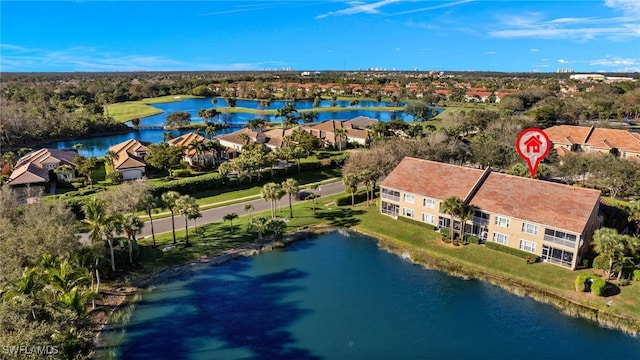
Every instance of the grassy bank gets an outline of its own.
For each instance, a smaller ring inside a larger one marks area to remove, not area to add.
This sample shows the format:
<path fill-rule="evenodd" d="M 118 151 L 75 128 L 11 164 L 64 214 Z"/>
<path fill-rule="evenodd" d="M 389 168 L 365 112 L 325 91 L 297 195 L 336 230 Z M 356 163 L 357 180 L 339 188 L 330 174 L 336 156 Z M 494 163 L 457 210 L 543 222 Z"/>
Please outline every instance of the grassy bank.
<path fill-rule="evenodd" d="M 130 101 L 119 103 L 109 104 L 105 110 L 105 114 L 108 114 L 116 120 L 116 121 L 123 122 L 129 121 L 136 118 L 141 118 L 161 113 L 164 111 L 148 105 L 151 104 L 156 104 L 181 101 L 186 98 L 196 98 L 195 96 L 189 95 L 170 95 L 161 97 L 145 99 L 137 101 Z"/>
<path fill-rule="evenodd" d="M 587 269 L 572 271 L 551 264 L 539 263 L 528 265 L 524 259 L 515 256 L 499 253 L 486 247 L 477 245 L 455 246 L 442 242 L 438 233 L 410 224 L 398 225 L 398 221 L 380 214 L 372 207 L 357 216 L 358 222 L 355 229 L 379 238 L 381 246 L 398 253 L 408 253 L 415 262 L 462 277 L 483 279 L 517 294 L 529 296 L 539 301 L 555 305 L 569 315 L 583 317 L 596 321 L 605 326 L 618 328 L 634 333 L 640 333 L 640 304 L 637 300 L 640 296 L 640 283 L 636 282 L 624 287 L 613 286 L 613 294 L 601 298 L 590 293 L 581 293 L 574 291 L 574 280 L 581 273 L 592 273 L 594 269 Z"/>
<path fill-rule="evenodd" d="M 599 297 L 589 293 L 575 292 L 574 281 L 580 273 L 592 273 L 592 269 L 572 271 L 551 264 L 537 263 L 529 266 L 523 258 L 497 252 L 486 247 L 477 245 L 455 246 L 440 241 L 440 234 L 415 225 L 404 223 L 399 227 L 398 221 L 380 214 L 375 206 L 358 205 L 354 207 L 338 207 L 334 205 L 336 198 L 341 194 L 320 199 L 314 215 L 310 200 L 293 206 L 295 216 L 287 221 L 287 232 L 323 225 L 351 228 L 378 238 L 381 247 L 398 254 L 407 254 L 414 262 L 461 277 L 482 279 L 521 296 L 529 296 L 540 302 L 552 304 L 568 315 L 589 319 L 597 322 L 601 325 L 633 333 L 640 333 L 640 282 L 633 282 L 604 297 Z M 152 247 L 150 238 L 141 239 L 139 243 L 141 247 L 140 266 L 132 271 L 134 278 L 143 278 L 164 270 L 199 261 L 236 249 L 256 246 L 257 234 L 246 229 L 250 216 L 270 217 L 268 212 L 243 215 L 233 222 L 214 223 L 190 229 L 189 235 L 190 247 L 184 247 L 185 230 L 179 225 L 184 224 L 181 218 L 176 219 L 178 246 L 168 251 L 161 250 L 172 243 L 171 232 L 157 236 L 158 247 Z M 277 216 L 288 217 L 288 207 L 283 200 Z"/>

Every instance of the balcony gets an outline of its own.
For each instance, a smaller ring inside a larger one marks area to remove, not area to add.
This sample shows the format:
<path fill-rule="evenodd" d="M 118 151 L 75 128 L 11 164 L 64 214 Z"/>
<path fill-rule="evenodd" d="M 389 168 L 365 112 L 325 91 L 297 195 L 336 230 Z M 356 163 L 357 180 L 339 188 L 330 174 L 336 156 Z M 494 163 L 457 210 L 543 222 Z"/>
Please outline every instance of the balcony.
<path fill-rule="evenodd" d="M 571 248 L 575 248 L 576 244 L 575 240 L 569 240 L 545 234 L 543 240 L 552 243 Z"/>
<path fill-rule="evenodd" d="M 481 225 L 488 226 L 489 224 L 489 219 L 486 219 L 481 217 L 473 216 L 472 219 L 473 224 L 476 225 Z"/>

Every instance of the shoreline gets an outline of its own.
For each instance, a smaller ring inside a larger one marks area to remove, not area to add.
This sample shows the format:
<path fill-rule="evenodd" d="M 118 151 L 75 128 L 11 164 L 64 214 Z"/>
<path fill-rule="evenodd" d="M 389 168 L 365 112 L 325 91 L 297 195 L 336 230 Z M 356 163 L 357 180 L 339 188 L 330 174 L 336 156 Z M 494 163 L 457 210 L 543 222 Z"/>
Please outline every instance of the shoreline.
<path fill-rule="evenodd" d="M 538 287 L 533 285 L 501 277 L 492 273 L 475 269 L 466 268 L 464 264 L 432 256 L 428 254 L 419 257 L 427 259 L 416 260 L 416 255 L 421 250 L 414 247 L 386 237 L 373 235 L 359 230 L 353 230 L 378 240 L 378 246 L 382 249 L 410 261 L 414 264 L 422 266 L 427 269 L 445 272 L 448 276 L 454 276 L 466 279 L 477 279 L 499 287 L 517 296 L 530 298 L 540 303 L 551 305 L 563 314 L 567 316 L 589 320 L 601 327 L 620 331 L 632 337 L 640 337 L 640 319 L 632 318 L 607 312 L 602 309 L 586 305 L 574 300 Z"/>
<path fill-rule="evenodd" d="M 566 316 L 589 320 L 601 327 L 620 331 L 630 336 L 636 337 L 640 336 L 640 320 L 606 312 L 600 309 L 582 304 L 576 301 L 534 286 L 498 276 L 487 272 L 473 271 L 464 268 L 463 264 L 434 257 L 427 254 L 425 259 L 416 260 L 416 254 L 421 250 L 381 235 L 374 235 L 360 230 L 346 229 L 375 239 L 379 248 L 409 261 L 426 269 L 444 272 L 449 276 L 454 276 L 466 279 L 476 279 L 501 288 L 517 296 L 530 298 L 540 303 L 551 305 Z M 340 231 L 344 229 L 335 226 L 321 225 L 303 229 L 284 235 L 282 239 L 266 239 L 262 245 L 254 243 L 244 247 L 228 250 L 218 254 L 203 256 L 197 259 L 163 269 L 158 272 L 145 275 L 135 281 L 130 285 L 121 284 L 113 290 L 105 291 L 105 302 L 115 299 L 120 299 L 107 306 L 111 309 L 102 321 L 96 324 L 96 331 L 93 354 L 109 349 L 101 344 L 105 332 L 109 332 L 114 324 L 113 319 L 115 315 L 138 301 L 140 294 L 159 281 L 166 280 L 189 271 L 199 270 L 207 266 L 218 265 L 240 257 L 253 256 L 285 247 L 294 242 L 334 231 Z"/>
<path fill-rule="evenodd" d="M 112 320 L 116 314 L 130 306 L 135 305 L 141 293 L 145 291 L 159 281 L 165 280 L 188 271 L 199 270 L 208 266 L 218 265 L 240 257 L 254 256 L 266 252 L 285 247 L 292 243 L 326 233 L 339 230 L 336 226 L 321 225 L 301 229 L 285 235 L 280 239 L 273 239 L 265 238 L 263 244 L 253 243 L 241 248 L 231 249 L 218 254 L 201 256 L 198 260 L 193 260 L 166 268 L 154 273 L 146 274 L 139 279 L 133 281 L 132 285 L 118 284 L 114 289 L 100 292 L 106 295 L 103 300 L 105 306 L 109 307 L 109 311 L 104 317 L 96 322 L 94 342 L 93 357 L 98 352 L 105 351 L 109 348 L 102 345 L 104 333 L 111 331 L 111 327 L 115 325 Z"/>

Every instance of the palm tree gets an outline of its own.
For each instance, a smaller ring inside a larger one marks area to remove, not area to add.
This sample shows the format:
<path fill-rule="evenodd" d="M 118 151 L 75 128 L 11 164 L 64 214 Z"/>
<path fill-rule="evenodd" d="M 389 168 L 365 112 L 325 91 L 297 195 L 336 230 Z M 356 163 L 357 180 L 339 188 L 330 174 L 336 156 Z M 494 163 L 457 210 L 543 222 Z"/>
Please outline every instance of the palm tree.
<path fill-rule="evenodd" d="M 130 264 L 133 264 L 133 244 L 136 240 L 136 234 L 140 233 L 143 226 L 143 223 L 138 216 L 136 216 L 133 214 L 127 214 L 123 219 L 122 227 L 127 237 Z"/>
<path fill-rule="evenodd" d="M 245 144 L 243 145 L 248 145 L 250 140 L 250 138 L 247 134 L 243 133 L 242 133 L 238 135 L 238 139 L 242 141 Z"/>
<path fill-rule="evenodd" d="M 310 123 L 315 121 L 316 119 L 317 121 L 318 116 L 317 112 L 313 111 L 307 111 L 301 113 L 301 119 L 302 119 L 304 123 Z"/>
<path fill-rule="evenodd" d="M 305 197 L 305 200 L 309 200 L 312 204 L 312 214 L 314 215 L 316 214 L 316 210 L 317 200 L 318 196 L 315 194 L 310 194 Z"/>
<path fill-rule="evenodd" d="M 206 146 L 204 142 L 200 140 L 196 139 L 194 139 L 188 144 L 188 148 L 191 149 L 195 150 L 196 156 L 196 166 L 198 173 L 200 170 L 200 155 L 206 150 Z"/>
<path fill-rule="evenodd" d="M 638 201 L 632 202 L 629 209 L 629 214 L 628 221 L 635 224 L 635 233 L 639 235 L 640 235 L 640 200 Z"/>
<path fill-rule="evenodd" d="M 276 219 L 271 219 L 267 222 L 266 226 L 269 231 L 275 233 L 273 234 L 277 237 L 275 238 L 281 239 L 281 238 L 284 233 L 286 229 L 286 224 L 284 220 L 283 219 L 275 218 Z"/>
<path fill-rule="evenodd" d="M 230 226 L 231 234 L 233 234 L 234 233 L 233 220 L 238 218 L 238 215 L 235 213 L 228 213 L 230 214 L 226 214 L 223 218 L 223 221 L 230 221 Z"/>
<path fill-rule="evenodd" d="M 202 118 L 204 124 L 205 122 L 205 125 L 208 121 L 208 116 L 207 118 L 208 113 L 206 109 L 202 108 L 200 108 L 197 113 L 197 116 L 201 118 Z"/>
<path fill-rule="evenodd" d="M 358 187 L 358 183 L 361 181 L 355 173 L 348 173 L 350 174 L 346 174 L 343 178 L 343 182 L 345 189 L 346 190 L 351 194 L 352 202 L 351 206 L 353 207 L 355 204 L 355 193 Z"/>
<path fill-rule="evenodd" d="M 198 205 L 195 201 L 196 199 L 189 195 L 183 195 L 175 200 L 175 207 L 178 212 L 183 215 L 185 223 L 185 231 L 186 235 L 185 242 L 185 246 L 190 246 L 189 241 L 188 221 L 189 215 L 193 213 L 194 209 L 198 209 Z"/>
<path fill-rule="evenodd" d="M 294 195 L 298 193 L 299 189 L 299 184 L 296 179 L 291 178 L 287 178 L 281 185 L 282 189 L 286 195 L 287 193 L 288 195 L 289 202 L 290 218 L 293 218 L 292 203 L 292 195 Z"/>
<path fill-rule="evenodd" d="M 334 134 L 335 140 L 337 142 L 339 147 L 339 151 L 342 151 L 342 142 L 347 139 L 347 133 L 346 129 L 342 128 L 337 128 L 333 130 Z"/>
<path fill-rule="evenodd" d="M 271 214 L 272 218 L 276 218 L 276 201 L 280 199 L 283 195 L 283 193 L 280 185 L 276 183 L 271 182 L 264 185 L 261 191 L 261 195 L 264 200 L 271 202 Z"/>
<path fill-rule="evenodd" d="M 160 200 L 150 192 L 146 192 L 142 197 L 138 205 L 140 209 L 144 210 L 149 218 L 153 243 L 153 247 L 157 247 L 156 243 L 154 229 L 152 214 L 154 210 L 162 205 Z"/>
<path fill-rule="evenodd" d="M 616 229 L 606 228 L 601 228 L 596 230 L 593 236 L 593 242 L 594 250 L 599 254 L 609 259 L 609 268 L 605 271 L 608 279 L 610 279 L 612 274 L 614 263 L 620 259 L 625 254 L 625 243 Z"/>
<path fill-rule="evenodd" d="M 212 140 L 216 133 L 216 127 L 212 125 L 210 125 L 205 128 L 205 134 L 208 135 L 210 140 Z"/>
<path fill-rule="evenodd" d="M 244 208 L 245 213 L 249 213 L 250 218 L 252 217 L 252 213 L 254 209 L 254 206 L 251 204 L 245 204 L 243 208 Z"/>
<path fill-rule="evenodd" d="M 466 204 L 463 202 L 458 210 L 459 210 L 457 215 L 460 219 L 461 224 L 460 229 L 460 238 L 459 236 L 460 241 L 464 243 L 464 232 L 466 223 L 473 215 L 475 210 L 473 206 Z"/>
<path fill-rule="evenodd" d="M 452 244 L 454 239 L 454 224 L 455 216 L 459 213 L 459 209 L 463 206 L 463 201 L 459 197 L 455 196 L 450 196 L 443 201 L 441 205 L 441 211 L 450 215 L 451 219 L 450 220 L 450 237 Z"/>
<path fill-rule="evenodd" d="M 119 159 L 119 155 L 115 152 L 110 150 L 104 154 L 105 165 L 107 164 L 113 167 L 114 165 L 114 161 L 118 160 Z"/>
<path fill-rule="evenodd" d="M 376 182 L 379 177 L 377 171 L 370 169 L 365 169 L 357 175 L 364 183 L 366 187 L 367 191 L 367 205 L 370 206 L 370 200 L 373 200 L 375 192 L 375 186 Z"/>
<path fill-rule="evenodd" d="M 263 236 L 264 232 L 269 228 L 267 228 L 268 220 L 264 217 L 254 217 L 252 218 L 251 218 L 248 224 L 248 231 L 253 231 L 257 232 L 260 245 L 262 245 L 263 241 Z"/>
<path fill-rule="evenodd" d="M 174 218 L 176 207 L 176 200 L 180 197 L 180 193 L 173 191 L 169 191 L 161 194 L 161 199 L 163 206 L 168 209 L 171 213 L 173 240 L 173 244 L 177 244 L 176 239 L 175 229 Z"/>
<path fill-rule="evenodd" d="M 85 203 L 83 207 L 85 215 L 83 222 L 88 225 L 89 231 L 89 238 L 93 244 L 97 244 L 101 241 L 106 238 L 110 249 L 112 271 L 116 272 L 115 263 L 115 257 L 113 245 L 112 231 L 111 227 L 117 225 L 117 218 L 108 216 L 106 212 L 106 207 L 104 201 L 96 197 L 92 197 Z"/>
<path fill-rule="evenodd" d="M 188 215 L 188 219 L 193 220 L 194 222 L 194 231 L 197 235 L 198 232 L 197 221 L 197 219 L 202 217 L 202 213 L 200 212 L 199 207 L 195 207 L 193 208 L 192 208 Z"/>

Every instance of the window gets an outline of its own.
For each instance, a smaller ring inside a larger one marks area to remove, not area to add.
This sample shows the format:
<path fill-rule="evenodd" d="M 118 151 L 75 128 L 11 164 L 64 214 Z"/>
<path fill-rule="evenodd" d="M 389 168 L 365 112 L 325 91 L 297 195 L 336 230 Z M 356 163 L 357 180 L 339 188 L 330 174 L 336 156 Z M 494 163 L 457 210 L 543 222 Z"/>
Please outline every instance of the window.
<path fill-rule="evenodd" d="M 391 203 L 384 201 L 382 201 L 381 208 L 382 213 L 388 215 L 395 217 L 397 217 L 399 212 L 399 206 L 396 204 Z"/>
<path fill-rule="evenodd" d="M 537 252 L 536 251 L 536 243 L 534 242 L 528 241 L 521 239 L 520 242 L 520 249 L 526 251 L 533 253 Z"/>
<path fill-rule="evenodd" d="M 393 201 L 399 202 L 400 200 L 400 195 L 399 191 L 391 190 L 386 188 L 382 188 L 382 197 L 383 199 L 387 199 Z"/>
<path fill-rule="evenodd" d="M 435 223 L 435 219 L 434 215 L 429 214 L 425 213 L 423 213 L 422 216 L 422 221 L 430 224 L 434 224 Z"/>
<path fill-rule="evenodd" d="M 415 195 L 411 194 L 404 193 L 404 201 L 408 203 L 414 203 L 415 199 Z"/>
<path fill-rule="evenodd" d="M 542 253 L 541 257 L 543 261 L 547 261 L 558 265 L 570 268 L 572 267 L 573 257 L 573 253 L 564 250 L 558 249 L 545 245 L 543 245 Z"/>
<path fill-rule="evenodd" d="M 413 209 L 407 208 L 403 208 L 403 215 L 407 217 L 412 218 L 414 217 L 414 214 Z"/>
<path fill-rule="evenodd" d="M 501 227 L 508 228 L 510 223 L 510 219 L 505 217 L 497 216 L 496 216 L 495 220 L 495 224 Z"/>
<path fill-rule="evenodd" d="M 494 242 L 504 245 L 507 245 L 508 243 L 508 236 L 506 235 L 494 232 L 493 239 Z"/>
<path fill-rule="evenodd" d="M 545 231 L 544 240 L 550 242 L 561 245 L 569 247 L 575 247 L 577 238 L 576 235 L 566 233 L 562 231 L 547 228 Z"/>
<path fill-rule="evenodd" d="M 433 199 L 429 198 L 425 198 L 423 201 L 423 206 L 429 208 L 435 208 L 435 203 L 437 202 Z"/>
<path fill-rule="evenodd" d="M 536 225 L 523 222 L 522 227 L 522 232 L 534 235 L 538 235 L 538 226 Z"/>

